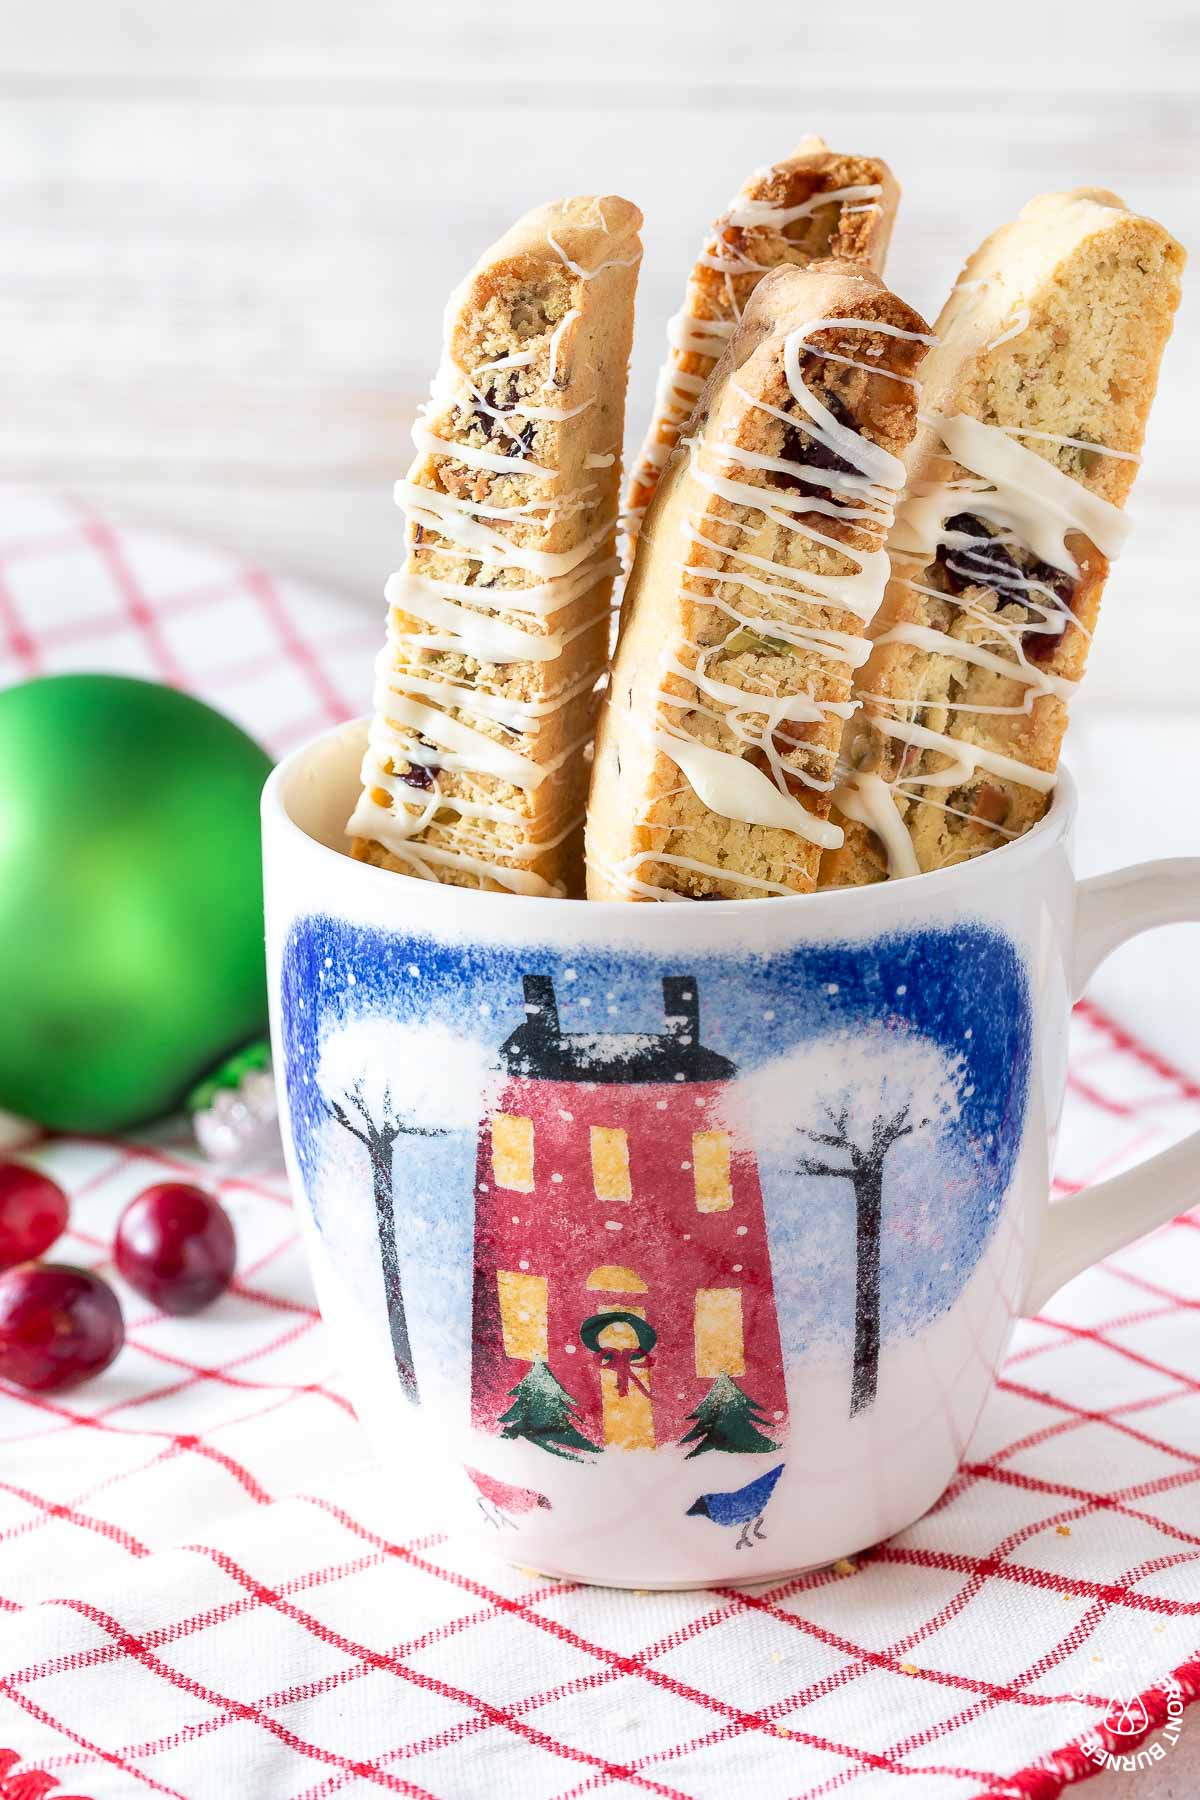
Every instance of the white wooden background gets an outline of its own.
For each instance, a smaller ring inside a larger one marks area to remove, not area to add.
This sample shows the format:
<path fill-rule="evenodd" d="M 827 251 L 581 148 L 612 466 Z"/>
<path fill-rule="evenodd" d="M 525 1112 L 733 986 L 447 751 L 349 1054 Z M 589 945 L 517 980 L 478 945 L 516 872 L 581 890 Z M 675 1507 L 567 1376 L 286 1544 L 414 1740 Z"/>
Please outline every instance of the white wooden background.
<path fill-rule="evenodd" d="M 225 541 L 344 593 L 348 605 L 377 610 L 399 541 L 390 485 L 407 463 L 407 424 L 434 367 L 445 294 L 480 250 L 526 207 L 564 192 L 620 190 L 643 205 L 647 235 L 630 405 L 631 438 L 645 423 L 665 324 L 705 225 L 745 175 L 815 128 L 837 146 L 884 154 L 905 188 L 889 273 L 903 295 L 933 314 L 968 249 L 1038 190 L 1084 183 L 1112 186 L 1200 252 L 1200 0 L 1011 0 L 1007 5 L 751 0 L 522 0 L 0 0 L 0 476 L 64 483 L 115 507 Z M 1193 775 L 1200 753 L 1200 611 L 1196 580 L 1200 263 L 1168 354 L 1135 508 L 1141 523 L 1114 578 L 1072 738 L 1072 760 L 1085 782 L 1084 863 L 1197 847 Z M 1127 952 L 1125 965 L 1159 992 L 1165 1032 L 1179 1050 L 1177 978 Z"/>
<path fill-rule="evenodd" d="M 704 225 L 746 173 L 815 128 L 833 143 L 886 155 L 905 188 L 889 275 L 916 306 L 935 311 L 965 251 L 1037 190 L 1085 182 L 1108 185 L 1200 246 L 1200 165 L 1195 91 L 1200 70 L 1200 7 L 1194 4 L 982 6 L 818 5 L 799 0 L 608 0 L 600 7 L 542 0 L 424 0 L 0 0 L 0 475 L 53 480 L 238 544 L 373 606 L 396 553 L 389 484 L 406 462 L 406 423 L 433 370 L 445 293 L 478 251 L 524 208 L 562 192 L 616 189 L 641 203 L 647 219 L 630 426 L 644 424 L 665 323 Z M 1200 659 L 1200 619 L 1187 558 L 1200 453 L 1192 422 L 1200 336 L 1200 301 L 1185 309 L 1167 366 L 1138 503 L 1143 519 L 1099 643 L 1092 695 L 1183 694 L 1194 675 L 1180 655 L 1182 633 Z"/>

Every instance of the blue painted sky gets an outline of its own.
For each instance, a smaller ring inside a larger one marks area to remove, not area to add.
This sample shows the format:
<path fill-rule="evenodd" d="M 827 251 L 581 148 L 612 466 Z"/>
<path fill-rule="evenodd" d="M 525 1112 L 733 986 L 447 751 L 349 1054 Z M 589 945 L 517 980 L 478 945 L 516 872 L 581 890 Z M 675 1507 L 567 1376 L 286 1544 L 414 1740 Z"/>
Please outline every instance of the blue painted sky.
<path fill-rule="evenodd" d="M 743 1075 L 820 1040 L 828 1043 L 830 1072 L 820 1094 L 835 1104 L 848 1077 L 839 1071 L 839 1044 L 870 1031 L 894 1046 L 901 1077 L 905 1054 L 938 1050 L 955 1069 L 957 1119 L 900 1142 L 889 1155 L 884 1181 L 883 1336 L 913 1330 L 945 1309 L 959 1293 L 994 1225 L 1019 1147 L 1029 1072 L 1029 1004 L 1025 972 L 1009 940 L 980 926 L 904 932 L 863 944 L 804 948 L 766 958 L 740 949 L 732 958 L 658 959 L 612 951 L 460 949 L 313 916 L 293 929 L 284 957 L 285 1060 L 297 1149 L 319 1220 L 331 1149 L 344 1139 L 320 1097 L 315 1071 L 326 1034 L 367 1015 L 411 1025 L 430 1020 L 489 1061 L 523 1017 L 522 973 L 547 973 L 554 979 L 564 1031 L 661 1031 L 663 975 L 694 975 L 699 983 L 702 1041 L 733 1060 Z M 797 1159 L 818 1152 L 797 1132 L 757 1145 L 785 1352 L 791 1357 L 818 1346 L 845 1351 L 852 1322 L 854 1201 L 850 1182 L 796 1174 Z M 466 1369 L 475 1143 L 470 1095 L 462 1127 L 439 1139 L 401 1138 L 397 1163 L 397 1206 L 405 1219 L 401 1252 L 412 1268 L 414 1350 L 424 1332 L 438 1339 L 438 1356 Z M 422 1275 L 437 1270 L 439 1294 L 423 1317 Z M 404 1075 L 398 1071 L 392 1093 L 403 1104 Z M 795 1123 L 821 1129 L 821 1112 Z"/>

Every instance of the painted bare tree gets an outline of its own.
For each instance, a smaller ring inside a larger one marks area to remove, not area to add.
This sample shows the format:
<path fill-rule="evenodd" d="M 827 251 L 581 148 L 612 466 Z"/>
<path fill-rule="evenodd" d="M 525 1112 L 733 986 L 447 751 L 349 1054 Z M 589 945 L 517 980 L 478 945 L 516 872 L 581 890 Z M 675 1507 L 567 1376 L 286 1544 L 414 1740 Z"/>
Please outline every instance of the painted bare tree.
<path fill-rule="evenodd" d="M 405 1159 L 396 1152 L 401 1139 L 437 1139 L 461 1130 L 474 1134 L 487 1074 L 484 1048 L 463 1034 L 433 1020 L 411 1023 L 368 1014 L 343 1020 L 324 1035 L 316 1072 L 317 1085 L 332 1121 L 365 1148 L 369 1162 L 388 1325 L 397 1373 L 404 1394 L 415 1403 L 419 1395 L 400 1269 L 397 1184 Z M 356 1203 L 359 1179 L 330 1144 L 329 1165 L 333 1179 L 349 1183 L 346 1204 Z M 431 1177 L 424 1157 L 413 1154 L 410 1177 L 427 1185 Z M 401 1205 L 399 1233 L 405 1229 Z"/>
<path fill-rule="evenodd" d="M 746 1108 L 760 1161 L 776 1159 L 802 1176 L 850 1182 L 854 1194 L 856 1253 L 851 1415 L 870 1407 L 877 1390 L 881 1335 L 880 1281 L 889 1162 L 898 1145 L 947 1128 L 957 1119 L 967 1090 L 964 1059 L 913 1028 L 891 1021 L 863 1023 L 834 1035 L 813 1036 L 751 1072 L 742 1084 L 741 1101 Z M 798 1134 L 802 1156 L 796 1161 Z"/>
<path fill-rule="evenodd" d="M 880 1346 L 880 1279 L 883 1176 L 886 1156 L 896 1142 L 931 1123 L 930 1118 L 913 1119 L 911 1102 L 907 1102 L 892 1114 L 878 1113 L 871 1122 L 865 1146 L 851 1135 L 848 1104 L 837 1109 L 826 1107 L 829 1130 L 807 1130 L 803 1135 L 841 1159 L 836 1162 L 805 1155 L 796 1167 L 801 1174 L 849 1179 L 855 1194 L 856 1251 L 855 1314 L 851 1390 L 851 1416 L 871 1405 L 876 1397 Z"/>
<path fill-rule="evenodd" d="M 396 1231 L 394 1195 L 394 1145 L 401 1134 L 427 1138 L 445 1135 L 443 1128 L 416 1124 L 396 1112 L 389 1088 L 384 1089 L 378 1117 L 366 1102 L 361 1081 L 354 1084 L 340 1100 L 327 1097 L 327 1104 L 338 1123 L 367 1148 L 370 1163 L 389 1329 L 398 1378 L 407 1398 L 415 1404 L 419 1396 L 403 1296 Z"/>

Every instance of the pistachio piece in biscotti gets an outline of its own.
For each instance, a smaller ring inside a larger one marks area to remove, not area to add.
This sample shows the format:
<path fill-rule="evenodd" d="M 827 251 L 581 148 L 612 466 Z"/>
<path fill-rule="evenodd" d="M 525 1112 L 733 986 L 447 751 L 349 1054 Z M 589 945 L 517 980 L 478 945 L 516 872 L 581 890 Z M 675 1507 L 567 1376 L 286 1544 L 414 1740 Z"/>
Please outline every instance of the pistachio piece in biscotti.
<path fill-rule="evenodd" d="M 1110 564 L 1128 528 L 1121 511 L 1129 494 L 1179 292 L 1184 253 L 1162 226 L 1129 212 L 1110 192 L 1081 190 L 1037 198 L 971 257 L 937 324 L 938 343 L 925 364 L 921 427 L 908 453 L 908 486 L 889 541 L 892 576 L 872 630 L 873 652 L 854 685 L 861 709 L 847 732 L 834 814 L 844 826 L 844 844 L 821 859 L 821 886 L 851 885 L 947 867 L 1020 836 L 1042 816 L 1052 792 L 1070 698 L 1083 675 Z"/>
<path fill-rule="evenodd" d="M 888 570 L 883 545 L 904 467 L 899 459 L 916 426 L 917 373 L 927 341 L 923 321 L 869 270 L 831 261 L 806 269 L 778 268 L 762 280 L 698 405 L 687 440 L 676 448 L 647 514 L 623 606 L 621 632 L 598 731 L 586 836 L 589 897 L 611 899 L 758 897 L 810 890 L 822 849 L 841 839 L 827 818 L 842 728 L 852 709 L 852 674 L 869 650 L 863 633 L 879 602 Z"/>
<path fill-rule="evenodd" d="M 626 382 L 642 215 L 630 202 L 609 195 L 556 202 L 527 215 L 483 257 L 450 302 L 444 351 L 428 405 L 413 430 L 416 458 L 396 494 L 408 518 L 406 563 L 387 585 L 388 623 L 358 804 L 348 826 L 357 859 L 447 884 L 539 895 L 564 893 L 582 886 L 581 829 L 597 688 L 607 654 Z"/>
<path fill-rule="evenodd" d="M 900 192 L 888 166 L 878 158 L 829 150 L 819 137 L 806 137 L 791 156 L 753 173 L 712 227 L 688 279 L 683 306 L 669 326 L 667 359 L 660 374 L 651 424 L 629 480 L 626 502 L 629 553 L 663 468 L 696 401 L 759 281 L 770 269 L 787 265 L 800 267 L 830 258 L 882 272 Z"/>

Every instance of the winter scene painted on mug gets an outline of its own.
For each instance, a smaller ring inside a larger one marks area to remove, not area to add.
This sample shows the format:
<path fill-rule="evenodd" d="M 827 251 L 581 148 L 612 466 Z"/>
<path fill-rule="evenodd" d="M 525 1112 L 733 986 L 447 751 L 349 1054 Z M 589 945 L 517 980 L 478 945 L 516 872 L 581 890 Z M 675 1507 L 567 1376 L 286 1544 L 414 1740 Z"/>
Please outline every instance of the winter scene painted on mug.
<path fill-rule="evenodd" d="M 613 951 L 448 946 L 313 916 L 292 929 L 282 969 L 285 1069 L 293 1138 L 311 1210 L 333 1268 L 385 1329 L 400 1393 L 454 1422 L 481 1454 L 468 1468 L 484 1513 L 504 1524 L 551 1502 L 539 1487 L 505 1477 L 529 1471 L 529 1447 L 554 1488 L 557 1468 L 654 1449 L 688 1465 L 695 1501 L 683 1510 L 739 1532 L 739 1544 L 762 1538 L 762 1514 L 802 1425 L 807 1391 L 831 1393 L 842 1421 L 870 1413 L 888 1344 L 919 1336 L 957 1300 L 994 1231 L 1022 1137 L 1030 1057 L 1030 1015 L 1025 970 L 1011 942 L 979 925 L 897 934 L 863 944 L 802 947 L 781 955 L 661 959 Z M 720 1463 L 740 1478 L 693 1479 Z"/>

